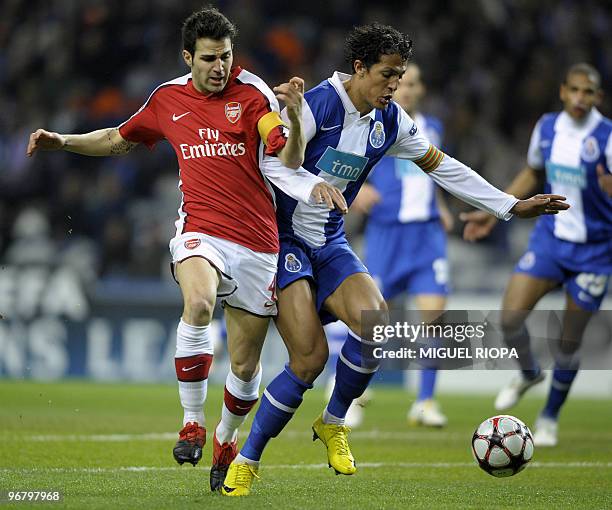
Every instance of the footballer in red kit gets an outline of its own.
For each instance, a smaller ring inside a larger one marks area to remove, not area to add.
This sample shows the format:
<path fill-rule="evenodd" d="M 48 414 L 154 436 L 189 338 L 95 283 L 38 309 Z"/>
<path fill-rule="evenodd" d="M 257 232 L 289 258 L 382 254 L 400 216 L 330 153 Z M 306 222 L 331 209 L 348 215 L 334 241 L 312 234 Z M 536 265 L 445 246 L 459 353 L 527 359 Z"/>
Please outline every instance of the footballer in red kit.
<path fill-rule="evenodd" d="M 238 67 L 232 69 L 235 26 L 213 6 L 189 15 L 183 26 L 183 59 L 191 72 L 156 88 L 141 109 L 118 127 L 102 129 L 85 134 L 61 134 L 39 129 L 30 135 L 27 153 L 30 157 L 38 150 L 64 150 L 91 156 L 122 155 L 141 143 L 152 148 L 158 140 L 167 139 L 176 151 L 179 167 L 179 187 L 182 193 L 176 235 L 170 242 L 174 274 L 183 295 L 183 313 L 177 328 L 175 365 L 184 422 L 172 454 L 179 464 L 199 462 L 206 439 L 203 407 L 207 393 L 207 378 L 214 355 L 209 329 L 217 296 L 223 300 L 231 367 L 226 379 L 221 419 L 213 433 L 213 458 L 210 474 L 211 490 L 220 490 L 230 464 L 237 454 L 237 431 L 258 399 L 261 376 L 260 357 L 270 318 L 276 315 L 276 276 L 279 245 L 272 190 L 267 181 L 297 200 L 317 207 L 347 210 L 346 202 L 339 190 L 301 168 L 304 157 L 305 142 L 301 122 L 303 80 L 295 77 L 271 90 L 260 78 Z M 280 118 L 279 98 L 285 103 L 288 115 L 288 127 Z"/>
<path fill-rule="evenodd" d="M 254 74 L 237 67 L 232 70 L 226 87 L 219 93 L 202 93 L 195 88 L 189 74 L 163 84 L 156 89 L 142 108 L 119 128 L 119 132 L 126 140 L 143 143 L 151 147 L 159 140 L 167 139 L 176 152 L 180 170 L 180 188 L 183 196 L 176 233 L 199 232 L 229 240 L 256 251 L 270 253 L 278 253 L 278 237 L 272 196 L 260 170 L 263 154 L 258 146 L 265 143 L 265 154 L 272 155 L 285 146 L 282 121 L 275 106 L 276 99 L 265 83 Z"/>

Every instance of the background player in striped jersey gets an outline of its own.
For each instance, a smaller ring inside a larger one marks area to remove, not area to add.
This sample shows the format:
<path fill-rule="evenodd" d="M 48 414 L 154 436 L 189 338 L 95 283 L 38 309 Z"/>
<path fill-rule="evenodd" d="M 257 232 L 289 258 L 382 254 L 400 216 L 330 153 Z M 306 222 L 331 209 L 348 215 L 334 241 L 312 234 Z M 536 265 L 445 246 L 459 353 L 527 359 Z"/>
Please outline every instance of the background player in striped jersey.
<path fill-rule="evenodd" d="M 323 208 L 335 201 L 346 210 L 346 205 L 340 192 L 303 170 L 296 171 L 303 161 L 304 141 L 301 125 L 302 83 L 299 78 L 275 88 L 277 96 L 256 76 L 238 67 L 232 68 L 235 26 L 215 8 L 206 8 L 189 16 L 183 26 L 183 57 L 191 73 L 158 86 L 139 111 L 117 128 L 104 129 L 81 135 L 63 135 L 39 129 L 31 135 L 27 151 L 30 156 L 37 150 L 65 150 L 85 155 L 102 156 L 125 154 L 141 142 L 152 148 L 159 140 L 167 139 L 176 152 L 180 168 L 179 188 L 182 193 L 176 235 L 170 242 L 174 275 L 183 293 L 184 309 L 177 331 L 176 368 L 181 403 L 184 409 L 183 427 L 173 452 L 177 462 L 199 462 L 205 438 L 203 405 L 207 391 L 207 379 L 214 352 L 208 330 L 216 298 L 222 297 L 225 309 L 231 369 L 227 377 L 222 417 L 213 437 L 213 465 L 211 471 L 211 489 L 216 489 L 224 479 L 226 469 L 236 452 L 237 429 L 257 400 L 261 373 L 259 359 L 270 318 L 276 314 L 275 288 L 279 245 L 272 193 L 264 176 L 299 200 L 308 201 L 312 198 Z M 277 97 L 286 103 L 290 128 L 288 139 L 284 133 Z"/>
<path fill-rule="evenodd" d="M 596 107 L 602 98 L 600 73 L 590 65 L 582 63 L 570 67 L 559 90 L 564 111 L 544 114 L 536 125 L 531 137 L 526 165 L 508 188 L 508 192 L 518 196 L 526 196 L 536 188 L 541 176 L 545 171 L 546 191 L 565 195 L 572 209 L 557 217 L 544 217 L 539 219 L 532 233 L 527 251 L 519 261 L 507 287 L 503 301 L 502 323 L 506 342 L 518 349 L 523 373 L 500 392 L 495 402 L 497 410 L 505 410 L 515 405 L 526 390 L 545 379 L 531 352 L 529 335 L 524 323 L 528 314 L 545 294 L 561 286 L 566 290 L 566 311 L 560 342 L 561 356 L 556 362 L 547 403 L 535 425 L 534 442 L 541 447 L 557 445 L 557 418 L 578 370 L 577 352 L 585 328 L 592 313 L 598 310 L 605 295 L 612 270 L 612 200 L 605 190 L 612 166 L 612 121 L 602 116 Z M 467 222 L 463 237 L 472 241 L 487 236 L 496 223 L 496 218 L 476 211 L 461 215 Z"/>
<path fill-rule="evenodd" d="M 378 367 L 377 362 L 363 353 L 370 347 L 361 338 L 361 314 L 363 310 L 386 311 L 386 304 L 374 282 L 347 243 L 341 215 L 302 204 L 280 191 L 277 195 L 277 215 L 281 245 L 278 280 L 279 306 L 278 328 L 288 349 L 290 361 L 285 368 L 266 388 L 246 442 L 229 469 L 222 490 L 222 494 L 234 496 L 247 495 L 258 468 L 260 457 L 268 441 L 279 434 L 302 401 L 305 392 L 323 369 L 328 355 L 328 348 L 322 324 L 338 318 L 351 329 L 339 357 L 336 372 L 336 385 L 329 404 L 313 425 L 314 437 L 321 439 L 326 447 L 329 464 L 339 473 L 350 475 L 357 470 L 349 448 L 344 417 L 353 400 L 364 392 Z M 424 137 L 414 122 L 392 99 L 412 50 L 412 43 L 407 36 L 388 26 L 373 24 L 353 29 L 346 40 L 347 60 L 351 67 L 351 75 L 336 72 L 332 77 L 306 93 L 302 114 L 307 147 L 303 168 L 343 190 L 347 203 L 351 203 L 372 167 L 386 154 L 411 160 L 443 187 L 468 202 L 508 220 L 513 214 L 529 217 L 566 208 L 559 196 L 547 195 L 521 201 L 495 188 L 468 167 L 441 152 Z"/>
<path fill-rule="evenodd" d="M 417 307 L 424 321 L 433 321 L 445 309 L 449 275 L 445 231 L 452 230 L 453 218 L 443 200 L 440 188 L 410 160 L 384 157 L 372 171 L 352 204 L 352 208 L 369 215 L 365 233 L 365 265 L 379 287 L 387 303 L 394 298 L 397 302 L 392 306 L 400 309 L 403 305 L 398 298 L 406 293 L 414 296 Z M 425 92 L 419 67 L 414 63 L 409 63 L 393 98 L 409 115 L 433 145 L 440 147 L 442 139 L 442 125 L 439 119 L 419 113 L 418 106 Z M 437 373 L 435 367 L 421 369 L 417 399 L 409 410 L 408 418 L 411 423 L 437 427 L 446 425 L 447 419 L 433 398 Z M 347 417 L 351 416 L 351 411 L 360 407 L 352 406 Z"/>

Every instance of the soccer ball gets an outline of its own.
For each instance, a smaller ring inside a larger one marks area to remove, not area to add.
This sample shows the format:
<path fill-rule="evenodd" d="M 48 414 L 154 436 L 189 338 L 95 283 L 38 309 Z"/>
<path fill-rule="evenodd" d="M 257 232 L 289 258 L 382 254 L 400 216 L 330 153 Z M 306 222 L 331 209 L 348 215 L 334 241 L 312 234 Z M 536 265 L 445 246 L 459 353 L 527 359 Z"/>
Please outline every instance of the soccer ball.
<path fill-rule="evenodd" d="M 498 415 L 490 418 L 481 423 L 474 433 L 472 439 L 472 452 L 480 468 L 492 475 L 498 477 L 506 477 L 514 475 L 524 469 L 533 456 L 534 449 L 532 433 L 524 423 L 515 417 L 507 415 Z"/>

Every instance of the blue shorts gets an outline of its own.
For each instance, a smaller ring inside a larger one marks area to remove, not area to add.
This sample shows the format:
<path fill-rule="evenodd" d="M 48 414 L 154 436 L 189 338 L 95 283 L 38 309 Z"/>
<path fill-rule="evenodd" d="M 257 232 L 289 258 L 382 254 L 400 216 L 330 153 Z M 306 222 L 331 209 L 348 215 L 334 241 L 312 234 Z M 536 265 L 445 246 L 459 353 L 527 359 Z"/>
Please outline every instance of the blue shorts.
<path fill-rule="evenodd" d="M 534 277 L 552 280 L 564 285 L 568 293 L 581 308 L 588 311 L 595 311 L 599 309 L 607 291 L 609 276 L 612 272 L 612 240 L 598 243 L 576 243 L 566 241 L 556 238 L 543 222 L 539 222 L 534 229 L 530 238 L 528 249 L 519 261 L 515 268 L 515 272 L 527 274 Z"/>
<path fill-rule="evenodd" d="M 277 283 L 278 287 L 282 289 L 301 278 L 306 278 L 313 282 L 316 290 L 316 307 L 323 325 L 338 320 L 332 314 L 321 309 L 323 303 L 340 285 L 351 274 L 369 272 L 352 250 L 344 236 L 339 237 L 318 248 L 312 248 L 297 238 L 289 235 L 281 235 Z"/>
<path fill-rule="evenodd" d="M 449 274 L 447 256 L 447 238 L 441 223 L 437 219 L 425 222 L 397 223 L 387 224 L 369 221 L 365 233 L 365 260 L 367 268 L 379 286 L 385 299 L 391 299 L 402 293 L 417 295 L 424 294 L 447 295 L 449 290 L 448 286 Z"/>

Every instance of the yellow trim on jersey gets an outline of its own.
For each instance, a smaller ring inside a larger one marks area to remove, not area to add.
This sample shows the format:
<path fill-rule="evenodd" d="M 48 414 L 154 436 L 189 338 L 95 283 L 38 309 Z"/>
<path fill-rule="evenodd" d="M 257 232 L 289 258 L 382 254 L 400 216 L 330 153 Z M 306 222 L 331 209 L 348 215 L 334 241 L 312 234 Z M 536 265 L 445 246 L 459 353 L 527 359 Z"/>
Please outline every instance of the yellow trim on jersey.
<path fill-rule="evenodd" d="M 440 164 L 445 155 L 445 154 L 434 146 L 430 145 L 428 150 L 425 155 L 418 159 L 413 162 L 421 168 L 424 172 L 429 173 L 434 171 Z"/>
<path fill-rule="evenodd" d="M 260 118 L 257 125 L 260 136 L 265 145 L 267 143 L 268 135 L 274 128 L 280 125 L 286 125 L 281 118 L 278 112 L 272 111 L 266 114 Z"/>

